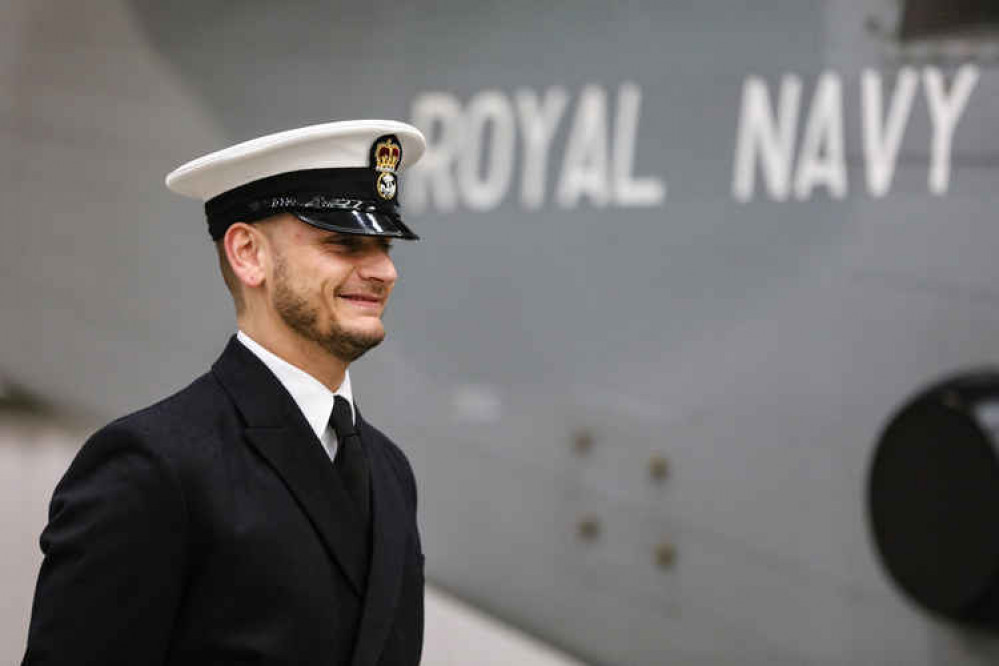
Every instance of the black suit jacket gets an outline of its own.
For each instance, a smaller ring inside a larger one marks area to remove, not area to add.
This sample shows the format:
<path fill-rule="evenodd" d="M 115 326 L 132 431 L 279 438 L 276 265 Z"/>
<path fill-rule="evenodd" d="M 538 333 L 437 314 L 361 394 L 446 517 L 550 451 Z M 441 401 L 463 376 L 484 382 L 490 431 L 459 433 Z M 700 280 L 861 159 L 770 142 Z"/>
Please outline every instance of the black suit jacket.
<path fill-rule="evenodd" d="M 403 452 L 358 414 L 358 430 L 371 465 L 372 510 L 370 563 L 365 561 L 367 531 L 350 509 L 351 502 L 322 447 L 289 394 L 264 365 L 234 337 L 210 371 L 179 393 L 153 406 L 109 424 L 86 442 L 55 490 L 41 544 L 45 556 L 38 579 L 24 664 L 28 666 L 69 665 L 216 665 L 233 664 L 335 666 L 411 665 L 420 662 L 423 627 L 423 560 L 417 531 L 415 481 Z"/>

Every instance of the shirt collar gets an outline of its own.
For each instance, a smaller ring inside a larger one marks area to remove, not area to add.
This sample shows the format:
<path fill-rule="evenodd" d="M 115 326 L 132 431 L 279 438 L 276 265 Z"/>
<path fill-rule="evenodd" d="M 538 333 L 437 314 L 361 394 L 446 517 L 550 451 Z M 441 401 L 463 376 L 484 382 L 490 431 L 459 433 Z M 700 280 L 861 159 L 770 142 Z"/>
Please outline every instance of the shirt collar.
<path fill-rule="evenodd" d="M 328 425 L 335 398 L 338 394 L 346 399 L 351 409 L 352 422 L 356 423 L 356 415 L 353 400 L 349 372 L 345 371 L 344 378 L 341 384 L 335 392 L 330 391 L 324 384 L 303 370 L 293 365 L 266 349 L 241 330 L 238 330 L 236 338 L 260 359 L 277 378 L 291 396 L 314 432 L 320 440 Z"/>

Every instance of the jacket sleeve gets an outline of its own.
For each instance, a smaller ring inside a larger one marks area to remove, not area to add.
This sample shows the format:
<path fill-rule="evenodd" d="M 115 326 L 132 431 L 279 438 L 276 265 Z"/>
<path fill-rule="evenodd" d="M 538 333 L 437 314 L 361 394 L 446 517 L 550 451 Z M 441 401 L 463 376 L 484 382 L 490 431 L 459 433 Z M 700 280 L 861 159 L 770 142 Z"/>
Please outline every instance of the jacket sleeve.
<path fill-rule="evenodd" d="M 40 538 L 44 558 L 36 587 L 24 666 L 50 666 L 76 664 L 122 665 L 126 664 L 161 665 L 165 660 L 185 570 L 187 519 L 181 486 L 167 462 L 142 441 L 142 437 L 112 424 L 92 437 L 81 450 L 54 491 L 49 511 L 49 521 Z"/>

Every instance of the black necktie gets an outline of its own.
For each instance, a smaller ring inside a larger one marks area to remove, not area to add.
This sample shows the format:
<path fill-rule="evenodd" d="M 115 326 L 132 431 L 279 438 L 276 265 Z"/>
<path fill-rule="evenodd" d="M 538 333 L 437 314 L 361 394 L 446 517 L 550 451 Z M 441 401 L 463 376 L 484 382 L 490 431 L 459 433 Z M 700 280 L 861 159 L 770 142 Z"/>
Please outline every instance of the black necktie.
<path fill-rule="evenodd" d="M 360 438 L 354 427 L 350 405 L 343 397 L 336 395 L 330 421 L 338 439 L 338 445 L 333 465 L 358 509 L 362 524 L 367 528 L 369 521 L 370 485 L 368 463 Z"/>

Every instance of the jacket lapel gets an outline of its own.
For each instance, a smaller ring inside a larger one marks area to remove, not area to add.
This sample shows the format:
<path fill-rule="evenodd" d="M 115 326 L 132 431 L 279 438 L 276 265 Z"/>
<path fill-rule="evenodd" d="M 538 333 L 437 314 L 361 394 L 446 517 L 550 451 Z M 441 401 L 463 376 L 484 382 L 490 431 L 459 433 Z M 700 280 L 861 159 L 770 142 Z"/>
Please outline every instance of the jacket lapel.
<path fill-rule="evenodd" d="M 364 596 L 366 568 L 364 543 L 367 531 L 357 518 L 349 497 L 321 445 L 291 397 L 280 383 L 257 357 L 233 337 L 212 370 L 237 406 L 246 424 L 245 435 L 252 446 L 277 473 L 296 500 L 318 533 L 331 557 L 337 562 L 359 596 Z"/>
<path fill-rule="evenodd" d="M 367 589 L 357 641 L 352 661 L 352 666 L 374 666 L 378 661 L 394 619 L 403 573 L 407 532 L 404 517 L 407 511 L 396 475 L 385 456 L 378 434 L 357 413 L 358 431 L 371 465 L 372 519 L 372 554 Z"/>

